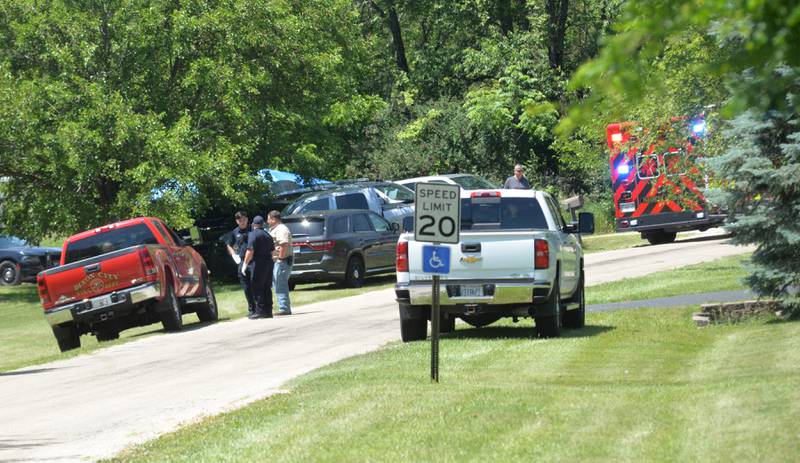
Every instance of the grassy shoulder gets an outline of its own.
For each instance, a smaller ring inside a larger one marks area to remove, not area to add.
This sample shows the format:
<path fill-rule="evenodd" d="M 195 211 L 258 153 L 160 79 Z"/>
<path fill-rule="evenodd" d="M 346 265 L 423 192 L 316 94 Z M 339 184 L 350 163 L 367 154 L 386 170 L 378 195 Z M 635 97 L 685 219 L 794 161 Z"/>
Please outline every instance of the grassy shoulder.
<path fill-rule="evenodd" d="M 582 237 L 584 253 L 592 253 L 637 247 L 650 246 L 649 242 L 641 238 L 640 233 L 636 232 L 627 232 L 623 233 L 612 233 L 592 235 L 587 235 Z M 698 232 L 691 231 L 689 232 L 682 232 L 678 234 L 677 239 L 684 239 L 696 236 Z"/>
<path fill-rule="evenodd" d="M 0 324 L 0 373 L 23 367 L 76 356 L 92 352 L 98 349 L 139 339 L 147 336 L 164 334 L 161 324 L 154 324 L 122 331 L 118 340 L 98 343 L 95 337 L 87 335 L 81 336 L 81 348 L 63 353 L 59 351 L 51 330 L 43 315 L 35 285 L 25 284 L 19 286 L 7 287 L 0 287 L 0 313 L 2 317 Z M 391 287 L 394 282 L 394 275 L 367 279 L 363 288 L 343 288 L 330 284 L 298 285 L 291 295 L 293 307 L 316 302 L 355 295 L 369 291 Z M 247 315 L 247 306 L 242 290 L 238 284 L 214 284 L 221 321 L 240 318 Z M 200 323 L 195 314 L 190 314 L 183 317 L 185 327 Z"/>
<path fill-rule="evenodd" d="M 430 343 L 393 344 L 379 351 L 341 361 L 301 377 L 287 385 L 290 393 L 277 395 L 229 413 L 207 419 L 120 454 L 115 461 L 257 461 L 268 455 L 271 461 L 569 461 L 595 460 L 658 461 L 668 460 L 781 461 L 800 452 L 795 423 L 800 407 L 800 323 L 764 320 L 698 329 L 691 322 L 692 307 L 655 310 L 644 309 L 588 314 L 586 328 L 567 332 L 561 339 L 534 339 L 530 321 L 508 322 L 481 329 L 458 325 L 457 332 L 442 339 L 439 385 L 428 380 Z"/>
<path fill-rule="evenodd" d="M 742 264 L 749 259 L 750 254 L 745 254 L 723 258 L 709 262 L 639 277 L 625 279 L 593 286 L 586 289 L 587 304 L 592 304 L 649 299 L 699 293 L 744 289 L 743 279 L 747 274 Z"/>

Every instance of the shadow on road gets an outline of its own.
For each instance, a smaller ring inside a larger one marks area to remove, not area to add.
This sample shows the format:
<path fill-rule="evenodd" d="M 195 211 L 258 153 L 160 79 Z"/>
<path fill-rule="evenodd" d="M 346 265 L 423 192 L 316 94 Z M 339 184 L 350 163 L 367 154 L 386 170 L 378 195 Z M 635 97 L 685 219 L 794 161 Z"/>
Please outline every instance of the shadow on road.
<path fill-rule="evenodd" d="M 32 369 L 20 371 L 5 372 L 5 373 L 0 372 L 0 377 L 7 376 L 16 376 L 32 374 L 41 373 L 56 370 L 56 368 L 40 368 L 38 369 Z M 63 368 L 58 369 L 64 369 Z"/>
<path fill-rule="evenodd" d="M 442 339 L 537 339 L 535 327 L 528 325 L 526 326 L 513 327 L 507 326 L 472 328 L 458 329 L 452 333 L 442 334 Z M 616 329 L 612 326 L 600 326 L 588 325 L 580 329 L 571 329 L 563 330 L 561 336 L 565 338 L 578 338 L 595 336 Z"/>
<path fill-rule="evenodd" d="M 322 284 L 303 285 L 299 285 L 291 292 L 308 292 L 343 289 L 347 289 L 347 287 L 340 283 L 330 283 L 326 284 L 320 283 Z M 390 274 L 366 278 L 362 287 L 365 288 L 373 287 L 395 282 L 396 278 L 394 273 Z"/>
<path fill-rule="evenodd" d="M 728 239 L 734 235 L 727 233 L 724 234 L 715 235 L 707 236 L 702 236 L 691 238 L 681 239 L 677 239 L 675 243 L 688 243 L 697 242 L 716 241 Z"/>

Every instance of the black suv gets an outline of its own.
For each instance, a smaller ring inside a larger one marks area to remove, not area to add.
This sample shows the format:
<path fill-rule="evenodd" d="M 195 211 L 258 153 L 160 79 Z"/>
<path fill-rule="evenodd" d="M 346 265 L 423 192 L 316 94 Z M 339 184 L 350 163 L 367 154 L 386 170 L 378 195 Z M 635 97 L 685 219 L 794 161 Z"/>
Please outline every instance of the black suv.
<path fill-rule="evenodd" d="M 37 272 L 59 265 L 61 248 L 41 247 L 31 246 L 23 240 L 12 236 L 0 235 L 0 285 L 16 285 L 22 282 L 36 282 Z"/>
<path fill-rule="evenodd" d="M 361 287 L 365 276 L 395 272 L 396 245 L 399 235 L 399 226 L 388 221 L 371 211 L 342 209 L 341 210 L 317 211 L 304 214 L 284 216 L 283 221 L 292 232 L 294 260 L 290 281 L 290 288 L 298 283 L 317 282 L 341 282 L 351 287 Z"/>

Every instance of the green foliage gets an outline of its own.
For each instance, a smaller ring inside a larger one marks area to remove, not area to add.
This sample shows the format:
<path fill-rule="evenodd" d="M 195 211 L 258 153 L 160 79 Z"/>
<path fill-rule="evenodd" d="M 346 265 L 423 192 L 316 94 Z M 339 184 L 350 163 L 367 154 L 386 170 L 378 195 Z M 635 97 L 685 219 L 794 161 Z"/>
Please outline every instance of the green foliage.
<path fill-rule="evenodd" d="M 747 111 L 731 121 L 725 135 L 731 141 L 727 151 L 710 161 L 715 171 L 729 182 L 726 188 L 718 192 L 715 199 L 741 213 L 727 228 L 734 233 L 733 241 L 740 244 L 758 244 L 753 256 L 747 283 L 760 294 L 781 298 L 786 305 L 800 313 L 800 224 L 797 219 L 800 214 L 800 105 L 798 99 L 800 88 L 800 75 L 797 70 L 784 70 L 795 82 L 786 98 L 785 109 L 765 112 Z"/>
<path fill-rule="evenodd" d="M 345 168 L 341 153 L 353 128 L 375 111 L 375 99 L 359 95 L 354 72 L 371 73 L 363 63 L 366 49 L 360 38 L 358 19 L 349 1 L 238 0 L 185 2 L 128 0 L 78 2 L 11 0 L 0 5 L 0 37 L 6 45 L 0 52 L 0 177 L 7 177 L 2 221 L 28 239 L 51 233 L 68 233 L 133 215 L 158 214 L 177 227 L 189 225 L 197 211 L 223 203 L 250 207 L 265 191 L 255 172 L 267 167 L 291 169 L 310 176 Z"/>
<path fill-rule="evenodd" d="M 797 245 L 800 235 L 796 222 L 800 210 L 797 183 L 800 161 L 797 156 L 798 84 L 800 29 L 800 5 L 793 1 L 703 0 L 635 0 L 627 3 L 623 17 L 616 27 L 617 34 L 608 39 L 598 58 L 582 66 L 571 82 L 573 88 L 591 89 L 590 94 L 570 111 L 570 116 L 561 122 L 559 128 L 565 133 L 595 118 L 598 110 L 613 117 L 642 122 L 645 127 L 662 127 L 671 116 L 696 115 L 708 104 L 722 104 L 719 114 L 710 114 L 711 129 L 728 127 L 727 131 L 717 130 L 704 147 L 707 155 L 720 155 L 708 163 L 717 171 L 713 182 L 727 189 L 716 200 L 727 200 L 739 214 L 732 226 L 737 243 L 758 245 L 748 282 L 759 294 L 780 297 L 791 307 L 800 308 L 798 297 Z"/>

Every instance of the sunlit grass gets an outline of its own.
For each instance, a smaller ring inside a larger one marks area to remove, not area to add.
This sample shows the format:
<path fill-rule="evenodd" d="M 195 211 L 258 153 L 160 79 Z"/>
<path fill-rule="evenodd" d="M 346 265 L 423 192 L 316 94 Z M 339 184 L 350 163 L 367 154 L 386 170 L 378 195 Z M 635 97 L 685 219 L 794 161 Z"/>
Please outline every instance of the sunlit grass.
<path fill-rule="evenodd" d="M 692 308 L 621 311 L 588 315 L 586 328 L 567 332 L 563 339 L 534 339 L 530 322 L 504 322 L 481 330 L 459 325 L 455 334 L 445 336 L 441 344 L 440 384 L 428 380 L 430 343 L 393 344 L 377 352 L 348 359 L 312 372 L 286 385 L 288 393 L 274 396 L 239 410 L 208 419 L 122 453 L 116 461 L 263 461 L 348 461 L 785 461 L 800 452 L 795 420 L 800 412 L 800 323 L 758 320 L 736 325 L 697 329 L 691 322 Z"/>

